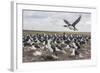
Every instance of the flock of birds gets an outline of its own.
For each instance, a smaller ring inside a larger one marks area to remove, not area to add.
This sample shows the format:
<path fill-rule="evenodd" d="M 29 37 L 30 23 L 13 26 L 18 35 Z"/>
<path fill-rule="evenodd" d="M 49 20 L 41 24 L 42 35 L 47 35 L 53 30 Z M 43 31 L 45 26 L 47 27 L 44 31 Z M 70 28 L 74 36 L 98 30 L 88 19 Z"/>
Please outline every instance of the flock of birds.
<path fill-rule="evenodd" d="M 35 56 L 41 56 L 43 58 L 45 59 L 43 60 L 50 59 L 48 60 L 53 59 L 57 59 L 55 60 L 59 59 L 59 57 L 57 53 L 57 51 L 59 51 L 63 53 L 64 54 L 69 53 L 65 51 L 68 50 L 71 52 L 70 55 L 71 56 L 78 56 L 82 57 L 80 54 L 79 50 L 82 48 L 80 47 L 86 44 L 88 44 L 89 41 L 90 43 L 91 37 L 88 35 L 74 34 L 65 34 L 67 33 L 59 34 L 52 34 L 40 33 L 36 33 L 38 34 L 27 35 L 23 35 L 23 48 L 27 47 L 28 46 L 28 48 L 26 48 L 27 49 L 30 48 L 29 52 L 30 51 L 32 51 L 32 55 Z M 53 54 L 51 55 L 44 55 L 43 57 L 43 52 L 42 52 L 36 49 L 47 50 L 51 53 Z M 24 48 L 24 52 L 25 50 Z"/>

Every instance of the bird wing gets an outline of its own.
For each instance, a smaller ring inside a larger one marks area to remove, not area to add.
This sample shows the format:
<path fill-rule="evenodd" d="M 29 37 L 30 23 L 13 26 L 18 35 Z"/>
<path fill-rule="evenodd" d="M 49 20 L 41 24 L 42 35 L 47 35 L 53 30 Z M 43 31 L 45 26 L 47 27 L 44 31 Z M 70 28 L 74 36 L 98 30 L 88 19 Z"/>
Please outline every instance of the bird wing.
<path fill-rule="evenodd" d="M 64 19 L 64 21 L 68 26 L 71 25 L 68 21 Z"/>
<path fill-rule="evenodd" d="M 77 20 L 71 25 L 74 26 L 80 21 L 81 17 L 80 15 Z"/>

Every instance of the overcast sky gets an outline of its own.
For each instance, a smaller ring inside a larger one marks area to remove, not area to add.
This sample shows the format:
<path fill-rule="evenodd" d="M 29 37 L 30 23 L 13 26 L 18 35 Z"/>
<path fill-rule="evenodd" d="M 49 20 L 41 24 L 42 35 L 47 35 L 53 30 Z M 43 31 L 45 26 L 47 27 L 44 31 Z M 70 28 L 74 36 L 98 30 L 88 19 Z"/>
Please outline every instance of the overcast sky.
<path fill-rule="evenodd" d="M 39 31 L 37 30 L 46 31 L 74 31 L 69 29 L 70 28 L 66 28 L 62 26 L 67 24 L 62 20 L 65 19 L 68 21 L 70 22 L 68 23 L 72 23 L 81 15 L 82 17 L 80 21 L 76 26 L 76 28 L 77 28 L 79 32 L 90 32 L 91 30 L 91 14 L 89 13 L 82 13 L 72 12 L 74 13 L 70 12 L 56 12 L 42 11 L 38 11 L 24 10 L 23 13 L 23 29 L 26 30 L 35 30 Z"/>

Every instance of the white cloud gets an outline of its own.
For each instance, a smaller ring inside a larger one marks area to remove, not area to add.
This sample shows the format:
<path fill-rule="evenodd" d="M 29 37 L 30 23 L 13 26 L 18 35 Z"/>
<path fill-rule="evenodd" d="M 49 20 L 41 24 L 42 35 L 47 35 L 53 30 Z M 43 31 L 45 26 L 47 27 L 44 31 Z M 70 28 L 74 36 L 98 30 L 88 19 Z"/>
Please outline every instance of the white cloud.
<path fill-rule="evenodd" d="M 71 24 L 72 23 L 80 16 L 78 15 L 82 15 L 82 19 L 81 20 L 76 26 L 76 27 L 79 31 L 80 32 L 90 32 L 91 28 L 91 14 L 83 13 L 75 13 L 61 12 L 52 12 L 38 11 L 24 11 L 23 14 L 23 29 L 28 30 L 35 30 L 50 31 L 73 31 L 68 29 L 68 28 L 63 27 L 63 25 L 66 25 L 63 20 L 64 19 L 68 20 Z"/>

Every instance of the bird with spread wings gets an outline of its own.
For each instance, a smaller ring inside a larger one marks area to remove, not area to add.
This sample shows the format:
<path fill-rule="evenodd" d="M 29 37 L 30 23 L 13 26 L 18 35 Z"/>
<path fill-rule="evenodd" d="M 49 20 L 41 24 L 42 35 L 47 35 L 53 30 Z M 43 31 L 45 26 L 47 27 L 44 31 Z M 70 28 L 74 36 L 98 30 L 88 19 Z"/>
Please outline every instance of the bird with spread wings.
<path fill-rule="evenodd" d="M 76 18 L 76 22 L 75 20 L 71 25 L 67 20 L 63 19 L 64 21 L 67 25 L 64 25 L 64 27 L 67 27 L 72 30 L 76 31 L 78 29 L 75 27 L 77 23 L 81 20 L 81 14 L 78 18 L 77 20 Z M 73 28 L 73 29 L 69 27 L 72 26 Z"/>

